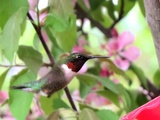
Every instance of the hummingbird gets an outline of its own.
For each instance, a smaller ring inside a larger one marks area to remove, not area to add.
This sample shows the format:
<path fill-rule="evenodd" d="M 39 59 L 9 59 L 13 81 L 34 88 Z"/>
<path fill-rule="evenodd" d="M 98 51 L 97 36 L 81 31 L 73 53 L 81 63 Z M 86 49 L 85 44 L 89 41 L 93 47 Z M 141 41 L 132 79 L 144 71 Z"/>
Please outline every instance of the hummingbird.
<path fill-rule="evenodd" d="M 57 65 L 55 64 L 49 73 L 48 73 L 43 77 L 36 81 L 26 83 L 19 85 L 9 87 L 12 89 L 17 89 L 29 92 L 37 93 L 43 96 L 49 97 L 54 93 L 64 88 L 70 83 L 74 76 L 76 76 L 76 73 L 80 70 L 87 60 L 98 58 L 110 58 L 106 56 L 95 56 L 87 55 L 80 53 L 71 53 L 70 55 L 65 58 L 63 63 Z"/>

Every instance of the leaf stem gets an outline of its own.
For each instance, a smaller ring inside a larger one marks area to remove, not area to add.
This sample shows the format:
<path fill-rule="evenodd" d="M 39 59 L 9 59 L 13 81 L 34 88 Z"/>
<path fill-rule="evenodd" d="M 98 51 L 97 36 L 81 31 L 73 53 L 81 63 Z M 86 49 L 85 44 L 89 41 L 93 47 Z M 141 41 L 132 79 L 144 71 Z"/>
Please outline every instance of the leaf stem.
<path fill-rule="evenodd" d="M 41 32 L 41 28 L 38 24 L 38 27 L 35 23 L 34 25 L 33 19 L 29 13 L 28 11 L 27 15 L 33 26 L 42 44 L 50 60 L 52 67 L 55 63 L 55 62 L 50 51 L 49 50 L 46 44 Z M 77 111 L 76 107 L 74 103 L 70 93 L 67 87 L 64 89 L 69 101 L 71 105 L 73 110 Z"/>

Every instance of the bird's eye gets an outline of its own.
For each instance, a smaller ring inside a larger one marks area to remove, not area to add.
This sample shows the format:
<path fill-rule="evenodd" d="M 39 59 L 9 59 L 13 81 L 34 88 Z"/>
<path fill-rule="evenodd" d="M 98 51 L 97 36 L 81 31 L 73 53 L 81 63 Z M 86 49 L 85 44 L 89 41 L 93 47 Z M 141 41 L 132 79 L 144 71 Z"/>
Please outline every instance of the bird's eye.
<path fill-rule="evenodd" d="M 76 58 L 78 59 L 83 58 L 79 55 L 77 55 Z"/>

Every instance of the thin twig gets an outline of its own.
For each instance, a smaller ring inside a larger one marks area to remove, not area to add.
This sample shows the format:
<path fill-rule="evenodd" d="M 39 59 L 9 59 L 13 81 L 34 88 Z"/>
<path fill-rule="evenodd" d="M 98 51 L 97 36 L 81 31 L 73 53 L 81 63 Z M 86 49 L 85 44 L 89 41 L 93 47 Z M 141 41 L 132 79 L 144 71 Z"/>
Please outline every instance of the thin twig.
<path fill-rule="evenodd" d="M 32 21 L 32 22 L 31 22 L 33 26 L 36 31 L 39 38 L 48 56 L 52 65 L 54 65 L 54 63 L 55 63 L 51 53 L 48 48 L 43 37 L 40 29 L 38 28 L 40 27 L 35 26 L 37 25 L 33 23 L 33 20 L 33 19 L 29 13 L 28 11 L 27 15 L 30 20 L 31 21 Z"/>
<path fill-rule="evenodd" d="M 54 62 L 55 63 L 50 51 L 49 50 L 42 35 L 41 31 L 41 27 L 39 25 L 39 27 L 34 24 L 33 25 L 33 20 L 30 14 L 29 13 L 28 11 L 27 15 L 31 22 L 33 26 L 37 33 L 37 35 L 38 35 L 41 42 L 50 60 L 52 66 L 53 64 L 54 66 Z M 70 103 L 73 109 L 73 110 L 77 111 L 76 107 L 74 103 L 70 93 L 67 87 L 64 89 Z"/>

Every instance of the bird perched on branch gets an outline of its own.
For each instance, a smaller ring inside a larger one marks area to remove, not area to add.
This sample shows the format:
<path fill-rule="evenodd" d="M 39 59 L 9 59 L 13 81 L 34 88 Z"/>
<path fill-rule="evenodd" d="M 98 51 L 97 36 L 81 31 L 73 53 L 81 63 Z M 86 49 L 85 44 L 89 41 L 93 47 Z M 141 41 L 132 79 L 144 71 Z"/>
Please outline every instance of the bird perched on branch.
<path fill-rule="evenodd" d="M 59 65 L 54 65 L 54 66 L 50 72 L 40 79 L 36 81 L 26 83 L 19 85 L 9 87 L 12 89 L 17 89 L 26 91 L 40 94 L 41 95 L 49 97 L 54 93 L 61 89 L 66 87 L 70 82 L 76 74 L 82 67 L 86 61 L 90 59 L 101 58 L 110 58 L 106 56 L 91 56 L 80 53 L 72 53 L 63 60 L 63 61 L 64 62 Z"/>

